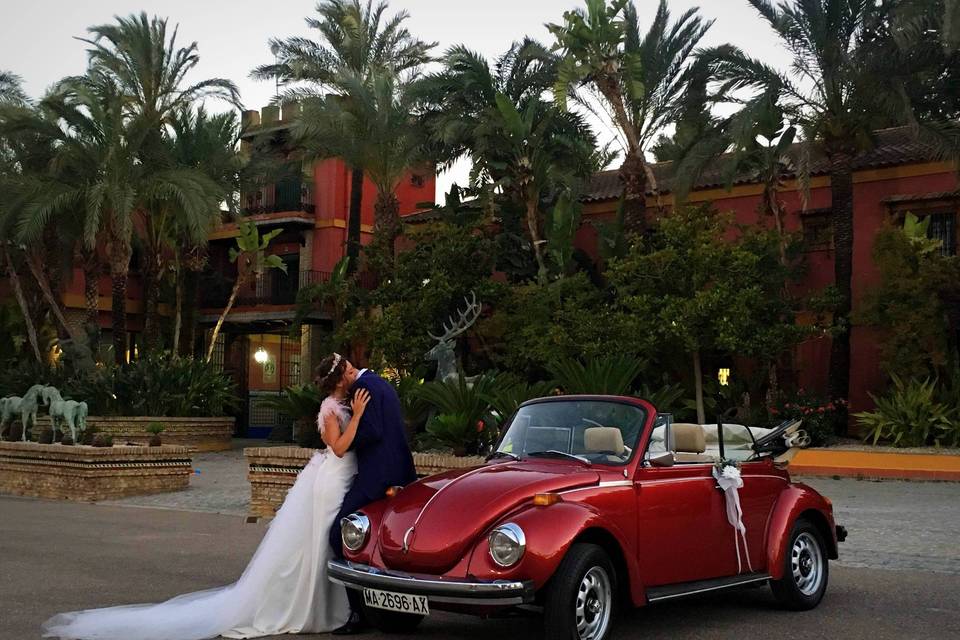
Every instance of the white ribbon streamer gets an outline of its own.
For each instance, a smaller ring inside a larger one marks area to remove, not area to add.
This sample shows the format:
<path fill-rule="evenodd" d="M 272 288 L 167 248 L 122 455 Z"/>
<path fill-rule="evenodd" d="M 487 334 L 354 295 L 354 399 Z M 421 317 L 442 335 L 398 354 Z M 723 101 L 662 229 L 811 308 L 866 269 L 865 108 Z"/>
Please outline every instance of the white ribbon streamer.
<path fill-rule="evenodd" d="M 739 542 L 742 537 L 748 569 L 753 572 L 749 556 L 749 550 L 746 537 L 746 528 L 742 520 L 742 511 L 738 491 L 743 485 L 740 469 L 734 466 L 723 466 L 722 470 L 714 467 L 713 475 L 725 495 L 726 503 L 726 513 L 728 521 L 734 529 L 734 535 L 738 566 L 738 574 L 742 573 L 742 565 Z"/>

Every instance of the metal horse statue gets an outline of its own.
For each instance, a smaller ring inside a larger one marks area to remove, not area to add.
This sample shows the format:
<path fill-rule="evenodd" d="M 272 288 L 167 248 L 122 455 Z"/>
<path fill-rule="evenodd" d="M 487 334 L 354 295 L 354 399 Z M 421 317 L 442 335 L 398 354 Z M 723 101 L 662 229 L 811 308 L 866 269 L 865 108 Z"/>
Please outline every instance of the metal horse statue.
<path fill-rule="evenodd" d="M 0 399 L 0 438 L 3 438 L 7 432 L 7 427 L 13 423 L 20 414 L 21 407 L 23 398 L 17 396 L 9 396 Z"/>
<path fill-rule="evenodd" d="M 38 402 L 43 402 L 42 393 L 46 387 L 43 385 L 32 385 L 23 397 L 20 408 L 22 441 L 28 441 L 28 431 L 35 425 L 39 406 Z"/>
<path fill-rule="evenodd" d="M 86 420 L 88 413 L 88 406 L 86 402 L 80 402 L 71 400 L 55 399 L 50 404 L 49 413 L 55 432 L 58 426 L 66 425 L 70 430 L 71 437 L 76 444 L 78 436 L 86 430 Z"/>
<path fill-rule="evenodd" d="M 455 339 L 475 324 L 483 309 L 482 304 L 477 302 L 475 293 L 471 292 L 471 299 L 463 298 L 467 305 L 464 310 L 458 310 L 457 317 L 450 316 L 449 322 L 443 324 L 444 334 L 438 336 L 428 332 L 429 336 L 438 342 L 425 355 L 428 360 L 433 360 L 438 362 L 436 381 L 457 380 L 460 369 L 455 351 Z"/>

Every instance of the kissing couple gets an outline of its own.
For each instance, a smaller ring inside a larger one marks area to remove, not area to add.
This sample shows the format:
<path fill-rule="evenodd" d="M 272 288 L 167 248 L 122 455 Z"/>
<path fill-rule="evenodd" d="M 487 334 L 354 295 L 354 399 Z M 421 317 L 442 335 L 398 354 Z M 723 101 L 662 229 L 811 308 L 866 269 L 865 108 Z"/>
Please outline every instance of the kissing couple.
<path fill-rule="evenodd" d="M 328 581 L 327 562 L 330 557 L 342 557 L 340 519 L 383 497 L 389 487 L 412 483 L 416 479 L 412 456 L 406 441 L 400 401 L 391 384 L 367 369 L 358 369 L 336 352 L 322 361 L 315 370 L 315 381 L 324 396 L 316 422 L 327 449 L 316 452 L 296 480 L 240 579 L 231 585 L 177 596 L 163 603 L 120 606 L 58 614 L 43 623 L 44 637 L 78 640 L 200 640 L 217 637 L 250 638 L 291 633 L 316 633 L 353 634 L 363 629 L 362 600 L 358 594 Z"/>

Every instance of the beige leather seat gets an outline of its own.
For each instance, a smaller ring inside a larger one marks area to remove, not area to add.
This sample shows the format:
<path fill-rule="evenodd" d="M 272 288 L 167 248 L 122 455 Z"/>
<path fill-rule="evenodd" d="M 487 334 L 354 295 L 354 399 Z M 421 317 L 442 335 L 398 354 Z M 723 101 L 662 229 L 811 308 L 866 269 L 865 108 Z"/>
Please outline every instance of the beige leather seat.
<path fill-rule="evenodd" d="M 627 450 L 624 444 L 621 431 L 614 427 L 592 427 L 584 430 L 584 448 L 586 453 L 595 454 L 606 454 L 609 461 L 614 462 L 623 462 L 624 457 Z"/>
<path fill-rule="evenodd" d="M 676 463 L 710 463 L 714 461 L 713 457 L 704 454 L 706 447 L 706 440 L 703 428 L 699 424 L 683 423 L 675 423 L 671 426 L 674 444 L 675 458 Z"/>

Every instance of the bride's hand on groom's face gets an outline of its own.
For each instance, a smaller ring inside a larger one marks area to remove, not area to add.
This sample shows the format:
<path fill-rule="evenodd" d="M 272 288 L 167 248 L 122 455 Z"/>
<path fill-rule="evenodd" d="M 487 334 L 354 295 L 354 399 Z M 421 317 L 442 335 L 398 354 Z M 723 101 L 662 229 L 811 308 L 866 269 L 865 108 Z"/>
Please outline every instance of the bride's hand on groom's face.
<path fill-rule="evenodd" d="M 354 415 L 359 417 L 364 411 L 370 399 L 369 392 L 365 389 L 358 389 L 351 400 L 351 407 Z"/>

